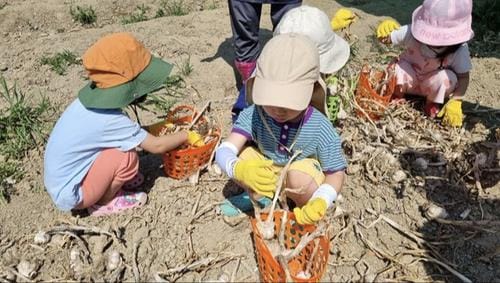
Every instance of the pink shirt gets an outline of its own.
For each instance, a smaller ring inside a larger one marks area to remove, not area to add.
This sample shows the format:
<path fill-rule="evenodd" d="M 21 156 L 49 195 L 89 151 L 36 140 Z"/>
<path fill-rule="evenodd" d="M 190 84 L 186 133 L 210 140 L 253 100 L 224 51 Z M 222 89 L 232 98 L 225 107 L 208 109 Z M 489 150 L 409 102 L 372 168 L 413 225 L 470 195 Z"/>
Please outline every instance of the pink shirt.
<path fill-rule="evenodd" d="M 400 59 L 409 62 L 417 74 L 417 75 L 425 75 L 441 68 L 449 69 L 458 74 L 468 73 L 472 69 L 472 65 L 469 51 L 467 43 L 463 43 L 454 53 L 449 54 L 443 59 L 439 58 L 435 58 L 435 54 L 426 45 L 419 42 L 412 36 L 409 25 L 405 25 L 396 30 L 391 33 L 391 38 L 392 44 L 405 46 L 406 50 L 400 55 Z"/>

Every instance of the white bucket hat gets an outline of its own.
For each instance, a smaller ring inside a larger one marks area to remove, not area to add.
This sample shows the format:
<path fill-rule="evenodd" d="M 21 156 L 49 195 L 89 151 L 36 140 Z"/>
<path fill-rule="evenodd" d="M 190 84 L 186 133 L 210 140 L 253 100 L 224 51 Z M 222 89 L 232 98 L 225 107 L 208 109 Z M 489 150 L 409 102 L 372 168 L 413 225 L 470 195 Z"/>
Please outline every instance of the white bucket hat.
<path fill-rule="evenodd" d="M 330 20 L 324 12 L 317 8 L 304 5 L 299 7 L 292 9 L 285 14 L 274 31 L 274 35 L 289 33 L 296 33 L 308 36 L 316 45 L 319 51 L 320 61 L 320 72 L 327 74 L 334 73 L 343 67 L 349 58 L 350 52 L 349 44 L 342 38 L 335 34 L 331 28 Z"/>

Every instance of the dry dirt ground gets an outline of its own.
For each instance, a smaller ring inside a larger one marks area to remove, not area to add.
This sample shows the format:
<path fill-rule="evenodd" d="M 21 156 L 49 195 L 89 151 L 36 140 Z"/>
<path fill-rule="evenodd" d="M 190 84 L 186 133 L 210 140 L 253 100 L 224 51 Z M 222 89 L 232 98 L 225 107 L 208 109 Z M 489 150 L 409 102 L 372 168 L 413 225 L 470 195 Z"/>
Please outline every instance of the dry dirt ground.
<path fill-rule="evenodd" d="M 420 115 L 418 103 L 391 108 L 385 118 L 373 123 L 355 116 L 348 94 L 344 106 L 347 115 L 336 125 L 342 136 L 344 148 L 349 163 L 348 176 L 343 192 L 342 214 L 334 218 L 332 212 L 327 219 L 331 226 L 331 250 L 323 281 L 414 281 L 447 280 L 500 281 L 500 173 L 499 169 L 500 149 L 499 117 L 500 61 L 497 57 L 473 57 L 474 67 L 464 109 L 467 115 L 463 129 L 446 129 Z M 160 280 L 199 281 L 259 281 L 249 218 L 228 224 L 214 207 L 237 188 L 225 177 L 203 172 L 197 185 L 164 177 L 159 156 L 141 155 L 141 171 L 148 177 L 144 189 L 149 190 L 149 202 L 142 208 L 119 215 L 99 218 L 73 216 L 56 210 L 43 188 L 43 165 L 41 148 L 24 161 L 27 176 L 15 185 L 15 192 L 9 203 L 0 206 L 0 281 L 29 280 L 20 275 L 22 262 L 33 264 L 32 281 L 63 281 L 84 280 L 107 281 Z M 184 96 L 176 100 L 180 104 L 191 104 L 201 107 L 208 101 L 212 101 L 211 115 L 221 123 L 224 137 L 230 129 L 230 108 L 236 97 L 236 80 L 232 66 L 231 33 L 227 5 L 224 1 L 184 2 L 191 10 L 189 15 L 164 17 L 126 25 L 120 23 L 123 17 L 132 13 L 137 5 L 144 3 L 152 15 L 160 1 L 65 1 L 3 0 L 0 12 L 0 71 L 10 84 L 16 82 L 19 89 L 35 98 L 38 93 L 48 95 L 51 101 L 59 105 L 59 113 L 76 97 L 77 92 L 87 81 L 81 65 L 71 65 L 65 75 L 59 75 L 40 63 L 40 57 L 68 50 L 80 56 L 97 39 L 112 32 L 125 31 L 133 33 L 156 55 L 180 65 L 189 58 L 194 70 L 185 80 Z M 319 7 L 330 15 L 342 4 L 355 10 L 360 18 L 351 28 L 351 38 L 358 50 L 344 73 L 353 77 L 363 63 L 375 63 L 380 54 L 369 39 L 373 28 L 384 15 L 391 15 L 406 24 L 417 1 L 405 1 L 404 7 L 397 1 L 377 1 L 371 4 L 366 1 L 347 1 L 307 0 L 306 4 Z M 72 21 L 69 10 L 70 5 L 91 5 L 96 9 L 97 23 L 86 28 Z M 431 221 L 425 209 L 432 204 L 444 208 L 449 216 Z M 38 231 L 51 231 L 55 234 L 48 243 L 36 244 L 34 238 Z M 270 37 L 269 9 L 265 8 L 262 21 L 264 41 Z M 118 251 L 122 260 L 117 269 L 107 267 L 108 256 Z M 161 114 L 142 113 L 143 122 L 157 122 Z M 60 225 L 86 227 L 86 231 L 62 229 Z M 199 260 L 205 260 L 205 265 L 187 266 Z"/>

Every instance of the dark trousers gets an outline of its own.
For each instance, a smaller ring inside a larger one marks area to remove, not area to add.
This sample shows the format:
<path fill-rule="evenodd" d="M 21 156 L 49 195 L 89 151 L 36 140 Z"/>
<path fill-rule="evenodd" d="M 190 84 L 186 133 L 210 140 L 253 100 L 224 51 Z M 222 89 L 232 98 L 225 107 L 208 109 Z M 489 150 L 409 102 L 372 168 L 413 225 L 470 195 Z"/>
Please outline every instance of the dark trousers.
<path fill-rule="evenodd" d="M 233 43 L 235 51 L 235 56 L 237 61 L 244 62 L 256 61 L 260 53 L 259 35 L 262 3 L 249 2 L 238 0 L 228 0 L 229 12 L 230 12 L 231 24 L 233 35 Z M 273 30 L 287 11 L 301 5 L 302 0 L 295 0 L 291 1 L 280 1 L 280 3 L 271 3 L 271 19 L 273 26 Z"/>

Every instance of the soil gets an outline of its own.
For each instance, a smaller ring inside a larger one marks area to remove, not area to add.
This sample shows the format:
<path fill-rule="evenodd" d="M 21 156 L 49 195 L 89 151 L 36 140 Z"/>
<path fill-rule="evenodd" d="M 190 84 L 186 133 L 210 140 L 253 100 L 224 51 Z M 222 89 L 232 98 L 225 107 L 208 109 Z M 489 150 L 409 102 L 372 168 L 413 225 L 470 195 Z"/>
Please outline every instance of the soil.
<path fill-rule="evenodd" d="M 499 127 L 500 59 L 496 57 L 474 57 L 469 88 L 463 105 L 466 116 L 463 129 L 449 129 L 423 116 L 420 101 L 390 107 L 382 120 L 369 121 L 356 114 L 348 86 L 344 86 L 344 116 L 337 124 L 349 165 L 342 201 L 337 204 L 341 216 L 329 213 L 326 220 L 330 225 L 331 250 L 323 281 L 426 281 L 435 280 L 456 281 L 459 275 L 475 281 L 500 281 L 500 169 L 500 133 Z M 160 156 L 141 153 L 141 170 L 147 178 L 143 189 L 148 191 L 149 201 L 144 207 L 118 215 L 96 218 L 58 212 L 43 187 L 43 148 L 33 151 L 24 163 L 26 176 L 14 185 L 15 193 L 8 204 L 0 205 L 0 281 L 7 281 L 42 281 L 133 281 L 259 281 L 259 275 L 249 217 L 226 220 L 217 210 L 217 206 L 226 196 L 240 189 L 226 177 L 202 170 L 198 185 L 165 177 Z M 123 31 L 131 32 L 156 55 L 179 66 L 189 58 L 194 70 L 185 79 L 184 97 L 176 98 L 176 104 L 189 104 L 201 109 L 208 100 L 212 102 L 210 116 L 221 125 L 223 138 L 231 129 L 230 109 L 236 98 L 238 80 L 232 67 L 233 53 L 227 3 L 223 1 L 183 2 L 190 10 L 188 15 L 163 17 L 125 25 L 120 21 L 143 3 L 149 8 L 148 17 L 153 17 L 161 1 L 33 1 L 0 1 L 0 74 L 35 100 L 40 93 L 48 96 L 61 113 L 86 83 L 86 75 L 81 65 L 70 65 L 65 75 L 59 75 L 40 63 L 41 57 L 68 50 L 81 56 L 88 47 L 103 35 Z M 342 5 L 353 9 L 360 17 L 349 30 L 357 51 L 342 74 L 355 75 L 365 63 L 377 66 L 383 56 L 371 39 L 374 25 L 391 13 L 403 23 L 407 23 L 412 11 L 418 3 L 410 0 L 404 8 L 398 1 L 384 1 L 376 5 L 360 1 L 309 0 L 304 3 L 321 8 L 330 16 Z M 71 5 L 90 5 L 96 9 L 97 23 L 87 27 L 73 21 L 69 12 Z M 269 7 L 265 6 L 262 19 L 262 41 L 271 37 Z M 447 217 L 433 220 L 424 213 L 430 204 L 446 209 Z M 158 122 L 165 113 L 140 112 L 143 123 Z M 118 269 L 107 267 L 108 255 L 120 253 Z M 51 238 L 47 243 L 34 242 L 38 231 L 50 232 Z M 22 265 L 31 264 L 34 272 L 24 272 Z"/>

